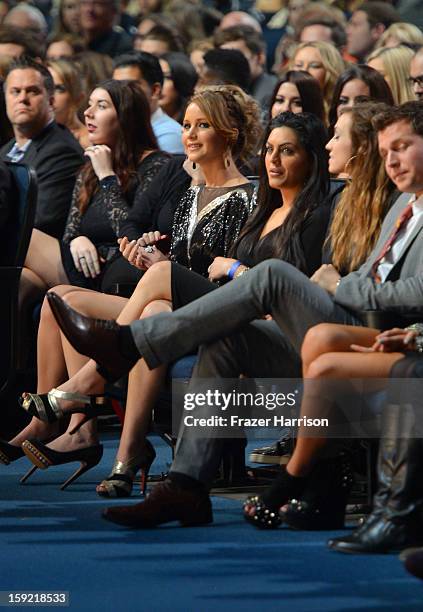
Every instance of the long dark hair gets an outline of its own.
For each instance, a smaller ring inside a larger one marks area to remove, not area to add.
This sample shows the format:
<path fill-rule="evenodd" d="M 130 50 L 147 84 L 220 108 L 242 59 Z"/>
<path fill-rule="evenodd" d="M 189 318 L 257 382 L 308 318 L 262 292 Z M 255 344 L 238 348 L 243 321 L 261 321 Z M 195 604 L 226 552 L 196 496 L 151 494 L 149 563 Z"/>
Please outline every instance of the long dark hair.
<path fill-rule="evenodd" d="M 145 94 L 136 81 L 127 81 L 107 80 L 95 87 L 103 89 L 109 94 L 117 113 L 119 126 L 118 137 L 113 152 L 113 167 L 125 195 L 134 188 L 137 167 L 144 153 L 149 150 L 158 150 L 157 141 L 151 126 L 150 117 L 150 107 Z M 79 208 L 82 213 L 86 210 L 92 197 L 98 186 L 98 181 L 90 161 L 87 161 L 82 170 L 82 186 L 79 196 Z"/>
<path fill-rule="evenodd" d="M 278 82 L 273 91 L 269 107 L 269 122 L 271 119 L 271 111 L 276 99 L 280 86 L 287 82 L 294 84 L 297 88 L 300 95 L 302 108 L 302 112 L 308 112 L 313 114 L 323 121 L 324 119 L 324 105 L 322 91 L 316 79 L 307 72 L 298 70 L 289 70 Z"/>
<path fill-rule="evenodd" d="M 273 119 L 266 128 L 264 144 L 274 129 L 286 127 L 295 131 L 301 146 L 308 156 L 309 171 L 307 180 L 297 197 L 291 210 L 282 225 L 272 233 L 267 244 L 270 257 L 276 257 L 284 260 L 294 265 L 303 272 L 307 273 L 307 266 L 300 238 L 301 226 L 308 215 L 321 204 L 328 193 L 329 187 L 328 158 L 325 146 L 327 139 L 327 132 L 322 121 L 311 113 L 300 113 L 284 112 Z M 232 251 L 235 252 L 241 240 L 247 253 L 252 253 L 257 244 L 264 226 L 274 210 L 280 207 L 282 203 L 280 191 L 270 187 L 265 166 L 265 147 L 263 146 L 260 158 L 260 180 L 258 194 L 258 204 L 254 213 L 247 222 Z"/>
<path fill-rule="evenodd" d="M 178 104 L 178 113 L 176 120 L 182 123 L 183 121 L 185 110 L 189 99 L 193 94 L 198 78 L 197 72 L 189 59 L 184 53 L 176 52 L 168 52 L 161 56 L 169 65 L 171 76 L 175 89 L 179 95 Z"/>
<path fill-rule="evenodd" d="M 394 102 L 391 90 L 384 78 L 377 70 L 365 65 L 353 65 L 346 70 L 340 75 L 335 84 L 331 105 L 329 111 L 329 115 L 330 137 L 333 133 L 333 129 L 337 119 L 337 111 L 341 94 L 344 87 L 348 82 L 354 79 L 358 79 L 364 82 L 369 87 L 369 101 L 382 102 L 392 106 Z"/>

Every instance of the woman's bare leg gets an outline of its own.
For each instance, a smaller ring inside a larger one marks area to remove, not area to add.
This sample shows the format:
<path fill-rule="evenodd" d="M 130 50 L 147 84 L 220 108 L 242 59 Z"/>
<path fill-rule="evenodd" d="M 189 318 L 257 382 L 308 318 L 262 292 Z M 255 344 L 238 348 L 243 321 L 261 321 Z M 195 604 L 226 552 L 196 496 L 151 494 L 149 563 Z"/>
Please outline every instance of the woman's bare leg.
<path fill-rule="evenodd" d="M 366 328 L 324 324 L 311 329 L 305 339 L 302 350 L 304 375 L 306 379 L 304 394 L 301 407 L 301 416 L 305 416 L 321 418 L 327 416 L 328 409 L 327 400 L 322 397 L 322 390 L 316 381 L 360 379 L 366 378 L 383 379 L 387 378 L 394 363 L 404 356 L 400 353 L 356 353 L 349 350 L 352 343 L 372 346 L 378 331 Z M 299 428 L 295 450 L 287 466 L 288 473 L 295 476 L 304 476 L 308 474 L 313 466 L 321 450 L 326 444 L 326 438 L 314 437 L 308 437 L 306 428 Z M 325 351 L 330 347 L 329 352 Z"/>
<path fill-rule="evenodd" d="M 62 343 L 62 336 L 59 328 L 48 304 L 47 300 L 45 300 L 42 307 L 37 340 L 37 393 L 47 393 L 51 388 L 56 387 L 66 380 L 67 376 L 66 364 L 64 359 Z M 49 424 L 45 423 L 34 417 L 29 424 L 10 441 L 11 444 L 19 445 L 26 439 L 35 437 L 44 440 L 53 436 L 59 432 L 58 424 Z M 56 288 L 59 295 L 64 296 L 75 288 L 66 284 Z"/>
<path fill-rule="evenodd" d="M 89 299 L 85 301 L 77 303 L 80 296 L 74 295 L 65 298 L 68 303 L 77 310 L 88 316 L 93 316 L 99 318 L 116 318 L 118 323 L 122 325 L 130 323 L 140 318 L 142 312 L 148 304 L 157 300 L 171 300 L 171 262 L 160 262 L 155 264 L 147 271 L 139 282 L 133 294 L 129 300 L 101 294 L 102 299 L 96 300 Z M 90 360 L 59 388 L 64 391 L 76 391 L 87 394 L 100 392 L 104 385 L 104 379 L 97 373 L 95 361 Z M 114 316 L 103 306 L 110 304 L 111 297 L 115 300 L 119 299 L 124 306 Z"/>
<path fill-rule="evenodd" d="M 144 360 L 140 359 L 130 372 L 128 384 L 128 390 L 125 414 L 125 418 L 116 459 L 123 462 L 127 462 L 134 458 L 142 455 L 146 435 L 150 426 L 151 414 L 166 375 L 167 366 L 161 366 L 153 370 L 149 369 Z M 151 302 L 143 311 L 141 319 L 161 312 L 168 312 L 172 310 L 170 302 L 162 300 Z M 97 490 L 102 491 L 105 487 L 100 484 Z"/>
<path fill-rule="evenodd" d="M 311 328 L 306 335 L 302 346 L 301 355 L 303 367 L 303 377 L 308 379 L 308 371 L 309 365 L 317 359 L 320 355 L 331 352 L 349 352 L 351 344 L 358 344 L 366 346 L 370 346 L 373 344 L 375 337 L 381 331 L 375 329 L 363 327 L 334 324 L 321 324 Z"/>
<path fill-rule="evenodd" d="M 68 280 L 62 264 L 59 241 L 39 230 L 33 229 L 23 270 L 28 269 L 42 281 L 46 287 L 51 287 L 68 283 Z"/>
<path fill-rule="evenodd" d="M 71 307 L 89 316 L 95 311 L 95 316 L 101 318 L 116 318 L 125 304 L 127 300 L 118 296 L 113 296 L 74 287 L 73 291 L 65 293 L 64 299 Z M 71 433 L 80 423 L 84 418 L 83 414 L 77 413 L 72 415 L 66 432 L 48 445 L 56 451 L 69 451 L 87 447 L 98 443 L 97 425 L 96 419 L 92 419 L 80 427 L 75 433 Z M 90 361 L 87 357 L 76 352 L 66 339 L 63 334 L 60 334 L 68 380 L 60 386 L 61 390 L 76 391 L 83 394 L 100 394 L 104 392 L 104 380 L 93 371 L 93 377 L 89 389 L 73 384 L 78 372 Z M 74 406 L 74 402 L 65 402 L 64 407 Z M 60 288 L 54 288 L 55 293 Z M 68 389 L 69 384 L 72 388 Z"/>

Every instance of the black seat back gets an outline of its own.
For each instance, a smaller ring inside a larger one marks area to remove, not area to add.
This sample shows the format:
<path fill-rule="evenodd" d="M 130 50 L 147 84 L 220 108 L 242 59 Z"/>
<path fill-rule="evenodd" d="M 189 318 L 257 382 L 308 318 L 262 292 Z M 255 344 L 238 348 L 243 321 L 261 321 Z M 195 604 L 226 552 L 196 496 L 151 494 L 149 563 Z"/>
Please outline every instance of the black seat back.
<path fill-rule="evenodd" d="M 19 282 L 33 227 L 37 198 L 37 179 L 35 171 L 26 165 L 6 162 L 13 175 L 15 189 L 12 194 L 13 202 L 13 216 L 7 228 L 3 263 L 0 267 L 0 285 L 1 289 L 0 310 L 0 397 L 2 397 L 14 382 L 16 375 L 18 364 L 17 346 L 18 342 L 18 302 Z"/>

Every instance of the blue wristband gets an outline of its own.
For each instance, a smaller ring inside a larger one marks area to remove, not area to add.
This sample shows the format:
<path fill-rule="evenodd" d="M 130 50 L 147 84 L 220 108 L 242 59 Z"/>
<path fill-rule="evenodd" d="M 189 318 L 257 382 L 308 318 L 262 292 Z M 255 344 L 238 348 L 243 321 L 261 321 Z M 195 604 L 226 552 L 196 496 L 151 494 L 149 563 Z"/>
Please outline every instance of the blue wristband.
<path fill-rule="evenodd" d="M 236 271 L 239 267 L 241 265 L 242 265 L 240 261 L 237 260 L 237 261 L 233 263 L 228 272 L 227 275 L 230 279 L 233 279 Z"/>

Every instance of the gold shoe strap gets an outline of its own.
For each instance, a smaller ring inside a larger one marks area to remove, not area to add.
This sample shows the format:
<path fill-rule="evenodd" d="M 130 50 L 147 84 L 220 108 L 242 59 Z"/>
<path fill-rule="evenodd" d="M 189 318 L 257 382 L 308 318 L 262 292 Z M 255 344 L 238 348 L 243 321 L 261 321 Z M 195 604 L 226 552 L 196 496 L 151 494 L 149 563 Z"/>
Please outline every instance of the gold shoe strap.
<path fill-rule="evenodd" d="M 87 395 L 79 394 L 81 393 L 68 392 L 53 388 L 48 392 L 49 402 L 51 398 L 55 400 L 60 399 L 70 401 L 74 401 L 79 402 L 85 404 L 91 404 L 91 397 Z"/>

